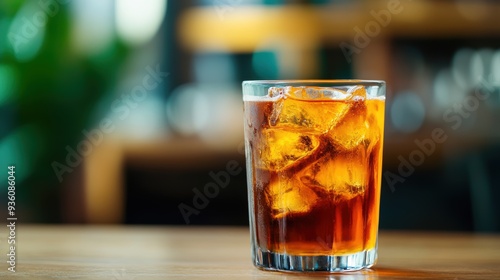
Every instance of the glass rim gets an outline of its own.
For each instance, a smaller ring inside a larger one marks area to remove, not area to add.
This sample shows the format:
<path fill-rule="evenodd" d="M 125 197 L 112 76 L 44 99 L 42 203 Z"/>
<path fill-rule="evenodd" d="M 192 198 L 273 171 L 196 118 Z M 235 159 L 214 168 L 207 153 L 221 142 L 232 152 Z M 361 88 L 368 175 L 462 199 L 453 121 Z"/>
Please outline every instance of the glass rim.
<path fill-rule="evenodd" d="M 347 94 L 356 87 L 361 86 L 365 88 L 366 92 L 366 97 L 370 99 L 379 99 L 386 96 L 386 82 L 382 80 L 341 79 L 326 79 L 296 80 L 290 79 L 292 80 L 255 80 L 243 81 L 242 85 L 244 101 L 249 101 L 255 97 L 262 98 L 266 97 L 271 98 L 268 91 L 272 88 L 280 88 L 284 89 L 292 87 L 293 88 L 302 88 L 308 90 L 308 88 L 316 88 L 316 90 L 342 90 Z M 311 100 L 316 100 L 318 96 L 309 96 Z M 333 96 L 325 99 L 329 99 L 336 100 L 338 97 Z"/>
<path fill-rule="evenodd" d="M 242 86 L 248 85 L 252 85 L 256 86 L 260 85 L 281 86 L 351 86 L 358 85 L 379 86 L 383 86 L 387 83 L 382 80 L 375 80 L 353 79 L 298 79 L 296 80 L 292 79 L 290 80 L 247 80 L 242 82 Z"/>

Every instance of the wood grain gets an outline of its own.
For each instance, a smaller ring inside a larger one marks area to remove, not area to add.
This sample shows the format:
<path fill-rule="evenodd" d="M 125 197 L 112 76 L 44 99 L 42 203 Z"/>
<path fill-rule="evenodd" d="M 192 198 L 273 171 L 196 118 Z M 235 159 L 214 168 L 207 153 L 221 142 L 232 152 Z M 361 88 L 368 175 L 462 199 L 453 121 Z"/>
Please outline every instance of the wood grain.
<path fill-rule="evenodd" d="M 254 268 L 250 260 L 249 234 L 247 228 L 181 227 L 133 226 L 70 226 L 20 225 L 17 229 L 17 253 L 18 261 L 15 273 L 9 272 L 5 263 L 0 274 L 0 279 L 110 279 L 114 280 L 143 279 L 305 279 L 313 278 L 324 279 L 442 279 L 500 279 L 500 236 L 447 233 L 429 233 L 381 232 L 379 243 L 379 261 L 375 267 L 365 271 L 342 274 L 299 274 L 268 272 Z M 2 244 L 2 251 L 6 252 L 6 244 Z"/>

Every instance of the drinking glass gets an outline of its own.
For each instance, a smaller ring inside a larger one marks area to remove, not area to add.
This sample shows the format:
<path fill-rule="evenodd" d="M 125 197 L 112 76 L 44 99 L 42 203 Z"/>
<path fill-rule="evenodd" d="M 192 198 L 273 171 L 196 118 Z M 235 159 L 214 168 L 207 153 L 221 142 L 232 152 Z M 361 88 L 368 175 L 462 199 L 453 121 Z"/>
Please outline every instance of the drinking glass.
<path fill-rule="evenodd" d="M 384 81 L 359 80 L 282 80 L 278 81 L 243 81 L 245 142 L 252 255 L 253 263 L 259 268 L 267 270 L 296 271 L 326 271 L 331 272 L 357 270 L 373 266 L 377 258 L 377 246 L 384 123 L 385 95 L 385 85 Z"/>

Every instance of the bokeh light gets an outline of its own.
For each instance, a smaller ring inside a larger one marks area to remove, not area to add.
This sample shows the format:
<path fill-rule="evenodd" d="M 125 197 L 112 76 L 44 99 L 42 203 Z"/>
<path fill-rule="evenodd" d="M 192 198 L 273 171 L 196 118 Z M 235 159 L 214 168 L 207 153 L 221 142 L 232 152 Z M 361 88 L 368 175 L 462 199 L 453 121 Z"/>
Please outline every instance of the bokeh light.
<path fill-rule="evenodd" d="M 35 2 L 27 1 L 18 12 L 12 22 L 7 35 L 11 48 L 12 52 L 19 62 L 25 62 L 34 58 L 40 50 L 44 41 L 46 25 L 49 17 Z"/>
<path fill-rule="evenodd" d="M 150 0 L 146 1 L 126 0 L 116 0 L 116 25 L 119 36 L 132 45 L 137 45 L 148 41 L 156 34 L 165 16 L 167 1 L 165 0 Z"/>
<path fill-rule="evenodd" d="M 26 125 L 18 128 L 10 134 L 0 140 L 0 153 L 2 156 L 0 159 L 1 166 L 6 166 L 15 165 L 19 172 L 15 175 L 19 184 L 30 175 L 34 168 L 36 168 L 36 164 L 41 155 L 46 144 L 45 138 L 42 131 L 37 127 L 33 125 Z"/>
<path fill-rule="evenodd" d="M 421 98 L 416 94 L 412 92 L 402 92 L 397 94 L 392 102 L 390 109 L 391 115 L 391 121 L 395 128 L 402 132 L 409 133 L 417 131 L 422 125 L 425 118 L 426 110 Z"/>
<path fill-rule="evenodd" d="M 114 6 L 112 1 L 88 0 L 75 0 L 69 3 L 72 13 L 72 46 L 78 53 L 94 55 L 98 54 L 107 48 L 112 43 L 114 36 L 114 29 L 113 19 L 109 15 L 114 12 Z"/>

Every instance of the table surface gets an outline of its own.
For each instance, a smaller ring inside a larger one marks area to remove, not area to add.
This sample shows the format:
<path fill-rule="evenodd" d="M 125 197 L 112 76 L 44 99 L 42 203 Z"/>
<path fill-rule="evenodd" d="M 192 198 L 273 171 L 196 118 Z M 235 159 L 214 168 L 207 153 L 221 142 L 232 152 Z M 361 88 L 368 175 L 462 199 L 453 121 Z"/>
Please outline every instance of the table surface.
<path fill-rule="evenodd" d="M 379 259 L 377 265 L 370 270 L 340 274 L 305 274 L 270 272 L 258 270 L 251 264 L 248 228 L 221 227 L 113 226 L 19 225 L 16 229 L 16 272 L 8 272 L 6 261 L 7 243 L 4 238 L 1 245 L 4 266 L 0 274 L 0 279 L 109 279 L 113 280 L 152 279 L 303 279 L 313 278 L 328 279 L 500 279 L 500 235 L 484 235 L 459 233 L 399 232 L 381 232 L 379 240 Z M 6 232 L 1 236 L 7 236 Z"/>

